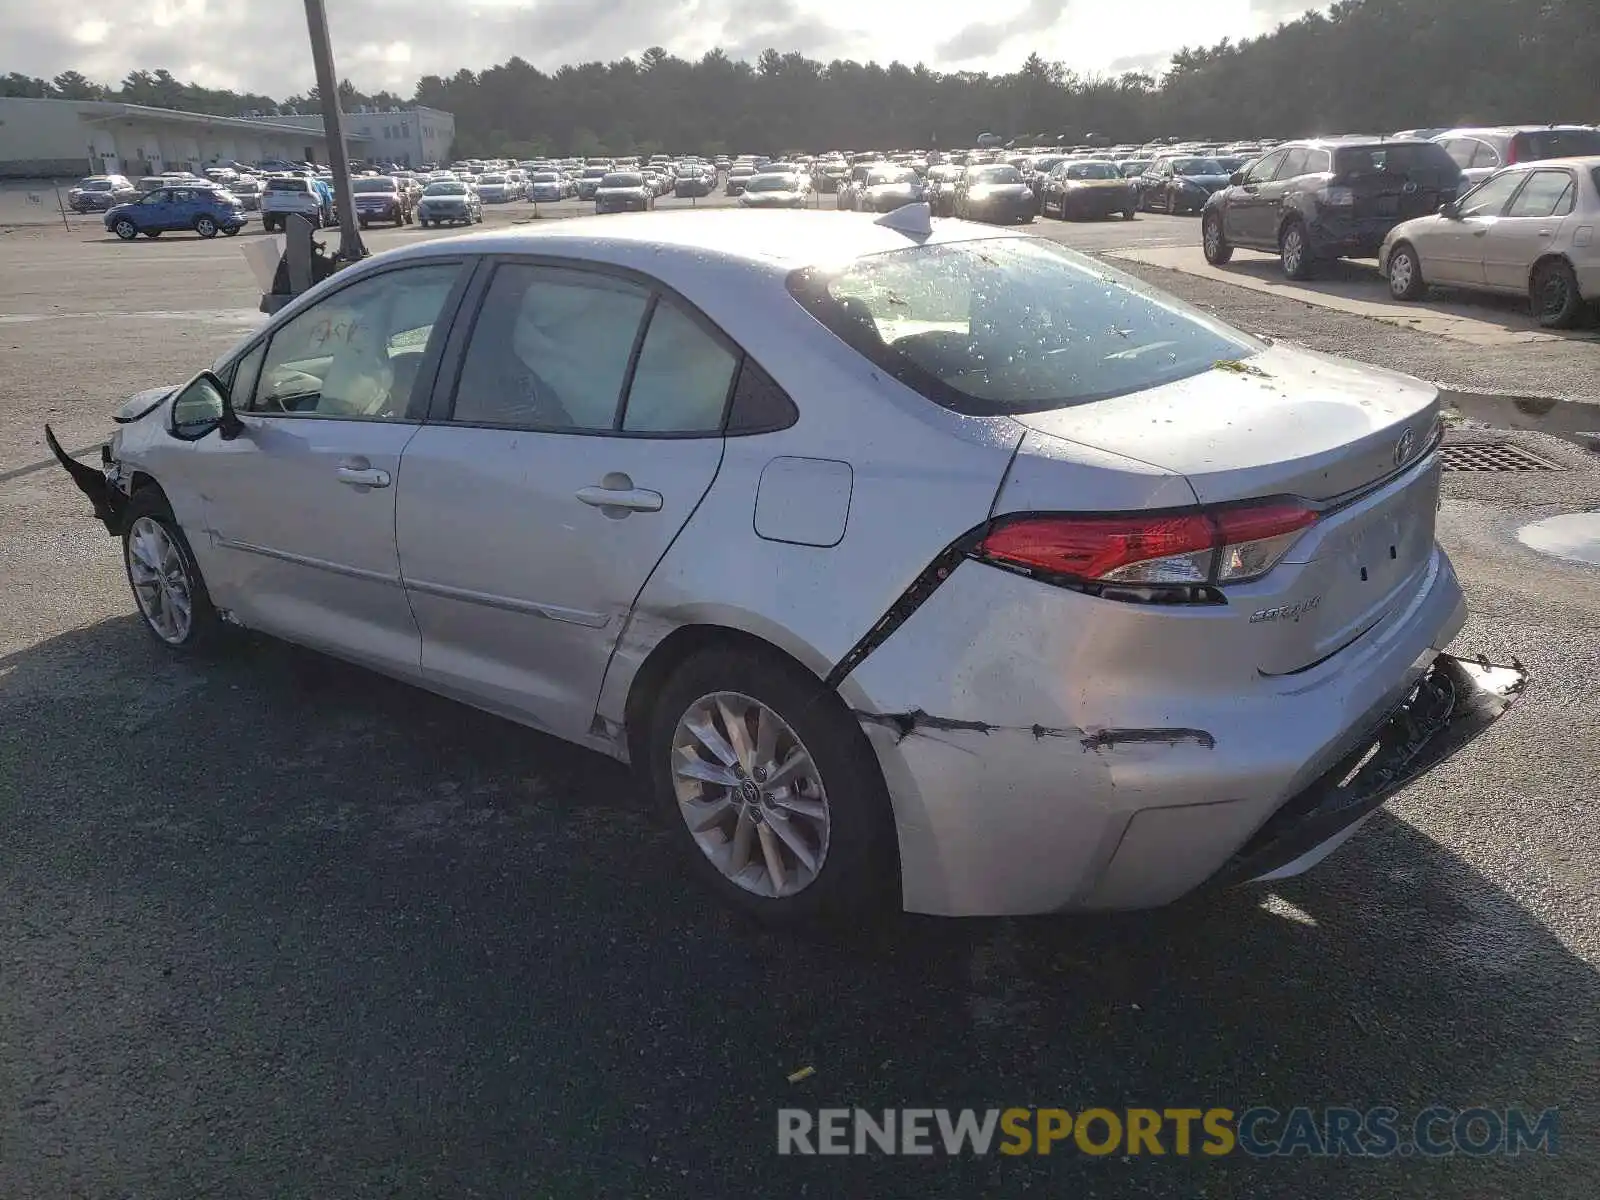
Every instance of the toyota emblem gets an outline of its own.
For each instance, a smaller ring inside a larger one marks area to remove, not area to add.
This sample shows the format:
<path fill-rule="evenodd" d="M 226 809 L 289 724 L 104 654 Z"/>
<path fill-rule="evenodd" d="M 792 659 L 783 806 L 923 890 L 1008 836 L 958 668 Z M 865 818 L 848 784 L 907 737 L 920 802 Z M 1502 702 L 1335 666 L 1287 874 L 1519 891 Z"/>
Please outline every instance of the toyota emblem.
<path fill-rule="evenodd" d="M 1406 462 L 1413 454 L 1416 440 L 1414 431 L 1407 429 L 1401 436 L 1395 445 L 1393 458 L 1396 466 L 1400 465 Z"/>
<path fill-rule="evenodd" d="M 1414 181 L 1407 181 L 1403 186 L 1402 190 L 1404 194 L 1413 194 L 1419 190 L 1419 185 Z"/>

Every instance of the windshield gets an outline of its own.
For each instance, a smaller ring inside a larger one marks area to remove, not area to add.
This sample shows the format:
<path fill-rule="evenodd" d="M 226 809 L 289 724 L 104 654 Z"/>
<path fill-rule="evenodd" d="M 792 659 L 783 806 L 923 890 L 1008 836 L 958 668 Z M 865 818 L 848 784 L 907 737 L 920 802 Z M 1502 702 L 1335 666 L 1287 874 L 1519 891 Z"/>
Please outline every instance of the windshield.
<path fill-rule="evenodd" d="M 536 183 L 559 183 L 561 180 L 560 174 L 553 172 L 539 172 L 532 177 L 532 181 Z"/>
<path fill-rule="evenodd" d="M 909 168 L 875 169 L 868 174 L 867 186 L 878 186 L 905 183 L 914 181 L 917 177 L 914 171 Z"/>
<path fill-rule="evenodd" d="M 961 166 L 941 165 L 930 169 L 929 177 L 937 181 L 947 181 L 959 178 L 964 171 Z"/>
<path fill-rule="evenodd" d="M 1116 179 L 1121 177 L 1115 166 L 1107 162 L 1078 162 L 1068 166 L 1065 171 L 1065 178 L 1079 180 Z"/>
<path fill-rule="evenodd" d="M 584 170 L 582 177 L 586 179 L 600 179 L 604 177 L 609 173 L 607 168 L 588 168 Z"/>
<path fill-rule="evenodd" d="M 386 193 L 398 191 L 398 184 L 394 179 L 385 177 L 359 179 L 352 181 L 352 192 L 357 193 Z"/>
<path fill-rule="evenodd" d="M 604 176 L 599 186 L 609 189 L 629 189 L 642 187 L 644 182 L 642 174 L 634 173 L 612 173 Z"/>
<path fill-rule="evenodd" d="M 790 174 L 781 174 L 763 173 L 752 178 L 747 186 L 747 192 L 759 192 L 768 191 L 775 192 L 796 190 L 799 186 L 797 177 Z"/>
<path fill-rule="evenodd" d="M 1181 158 L 1173 160 L 1172 164 L 1176 174 L 1186 176 L 1225 175 L 1229 173 L 1218 161 L 1212 158 Z"/>
<path fill-rule="evenodd" d="M 1119 165 L 1124 176 L 1130 177 L 1143 174 L 1148 168 L 1152 160 L 1131 160 L 1123 162 Z"/>
<path fill-rule="evenodd" d="M 1021 173 L 1016 167 L 1008 165 L 989 165 L 968 170 L 968 178 L 974 184 L 1001 185 L 1022 183 Z"/>
<path fill-rule="evenodd" d="M 467 191 L 466 185 L 462 183 L 453 181 L 445 182 L 432 183 L 424 190 L 424 195 L 435 196 L 458 195 L 465 195 Z"/>
<path fill-rule="evenodd" d="M 1235 360 L 1259 352 L 1262 344 L 1101 263 L 1040 238 L 993 238 L 899 250 L 861 258 L 840 269 L 804 269 L 791 276 L 790 291 L 815 317 L 856 350 L 935 403 L 965 414 L 996 415 L 1069 407 L 1170 383 L 1211 369 L 1220 360 Z"/>
<path fill-rule="evenodd" d="M 507 176 L 499 174 L 481 176 L 479 179 L 479 184 L 503 184 L 507 182 Z"/>
<path fill-rule="evenodd" d="M 84 179 L 80 185 L 81 189 L 87 191 L 108 191 L 113 190 L 114 185 L 110 180 L 104 179 Z"/>

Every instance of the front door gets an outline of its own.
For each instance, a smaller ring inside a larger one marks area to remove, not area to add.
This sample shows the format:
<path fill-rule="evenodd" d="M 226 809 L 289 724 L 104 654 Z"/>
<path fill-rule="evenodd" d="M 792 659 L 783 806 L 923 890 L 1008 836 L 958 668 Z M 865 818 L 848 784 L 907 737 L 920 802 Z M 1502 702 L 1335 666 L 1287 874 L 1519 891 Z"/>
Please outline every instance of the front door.
<path fill-rule="evenodd" d="M 462 267 L 452 260 L 365 275 L 288 320 L 242 360 L 231 390 L 244 429 L 233 441 L 212 434 L 198 446 L 207 527 L 214 551 L 209 575 L 214 600 L 246 624 L 394 672 L 416 673 L 421 642 L 400 581 L 394 531 L 396 486 L 403 451 L 420 426 L 420 413 L 411 402 L 438 326 Z"/>
<path fill-rule="evenodd" d="M 1432 283 L 1480 286 L 1485 282 L 1484 261 L 1486 246 L 1500 220 L 1500 215 L 1523 180 L 1522 173 L 1511 171 L 1494 177 L 1473 190 L 1460 202 L 1458 218 L 1440 220 L 1427 234 L 1426 244 L 1422 249 L 1424 274 Z"/>
<path fill-rule="evenodd" d="M 451 391 L 452 363 L 441 372 L 435 415 L 404 451 L 397 524 L 401 569 L 422 636 L 422 672 L 433 686 L 577 740 L 589 733 L 605 668 L 635 598 L 710 486 L 721 462 L 721 421 L 738 362 L 737 353 L 695 315 L 632 278 L 516 261 L 500 262 L 486 288 L 468 343 L 459 350 L 459 381 Z"/>
<path fill-rule="evenodd" d="M 1484 281 L 1489 287 L 1510 292 L 1525 292 L 1528 288 L 1534 263 L 1559 242 L 1563 223 L 1573 209 L 1577 188 L 1576 178 L 1566 169 L 1551 168 L 1531 171 L 1489 236 L 1483 240 Z"/>
<path fill-rule="evenodd" d="M 1261 246 L 1269 244 L 1272 234 L 1268 228 L 1270 221 L 1265 215 L 1266 198 L 1262 193 L 1263 187 L 1269 185 L 1288 151 L 1277 151 L 1258 160 L 1246 173 L 1241 185 L 1229 189 L 1224 210 L 1225 232 L 1229 240 L 1244 245 Z"/>

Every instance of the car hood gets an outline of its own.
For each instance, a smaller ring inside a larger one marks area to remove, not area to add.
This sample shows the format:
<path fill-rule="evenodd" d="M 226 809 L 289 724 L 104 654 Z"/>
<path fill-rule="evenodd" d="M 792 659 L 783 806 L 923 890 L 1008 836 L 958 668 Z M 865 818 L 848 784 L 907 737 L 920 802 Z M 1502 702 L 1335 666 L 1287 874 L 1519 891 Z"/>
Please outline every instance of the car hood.
<path fill-rule="evenodd" d="M 437 195 L 421 197 L 422 202 L 430 204 L 465 204 L 469 198 L 464 195 Z"/>
<path fill-rule="evenodd" d="M 1032 197 L 1032 190 L 1026 183 L 973 186 L 968 193 L 972 199 L 995 199 Z"/>
<path fill-rule="evenodd" d="M 127 398 L 113 416 L 113 421 L 119 425 L 126 425 L 141 420 L 157 410 L 161 405 L 176 389 L 176 385 L 165 385 L 139 391 Z"/>
<path fill-rule="evenodd" d="M 1069 179 L 1064 181 L 1068 188 L 1098 189 L 1113 188 L 1124 188 L 1128 186 L 1129 181 L 1125 179 Z"/>
<path fill-rule="evenodd" d="M 1191 183 L 1214 189 L 1229 185 L 1230 176 L 1216 175 L 1195 175 L 1193 176 L 1182 176 L 1178 177 L 1181 182 Z"/>
<path fill-rule="evenodd" d="M 1240 472 L 1248 470 L 1255 482 L 1254 494 L 1291 494 L 1319 500 L 1348 493 L 1394 471 L 1396 439 L 1408 427 L 1419 450 L 1430 433 L 1427 409 L 1437 410 L 1438 390 L 1432 385 L 1398 373 L 1295 347 L 1275 345 L 1230 367 L 1219 366 L 1172 384 L 1071 407 L 1015 416 L 1020 423 L 1050 435 L 1136 459 L 1187 477 L 1201 504 L 1235 499 Z"/>

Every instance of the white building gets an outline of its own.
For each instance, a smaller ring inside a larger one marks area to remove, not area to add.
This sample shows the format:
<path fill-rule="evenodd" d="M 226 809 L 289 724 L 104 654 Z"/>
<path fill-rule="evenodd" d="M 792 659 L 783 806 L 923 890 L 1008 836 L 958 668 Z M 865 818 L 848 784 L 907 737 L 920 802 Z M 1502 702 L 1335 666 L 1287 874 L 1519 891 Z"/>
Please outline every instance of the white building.
<path fill-rule="evenodd" d="M 351 156 L 410 167 L 447 162 L 455 135 L 455 117 L 450 113 L 421 106 L 385 109 L 359 106 L 343 115 L 347 140 L 352 140 Z M 321 114 L 261 118 L 279 124 L 288 123 L 321 129 Z M 363 150 L 357 150 L 352 138 L 363 138 Z"/>
<path fill-rule="evenodd" d="M 271 158 L 327 163 L 328 157 L 321 119 L 221 117 L 114 102 L 0 97 L 0 178 L 46 178 L 106 173 L 136 176 L 177 169 L 202 170 L 205 166 L 224 161 L 256 162 Z M 379 153 L 359 130 L 346 129 L 347 146 L 352 157 L 372 157 Z"/>

